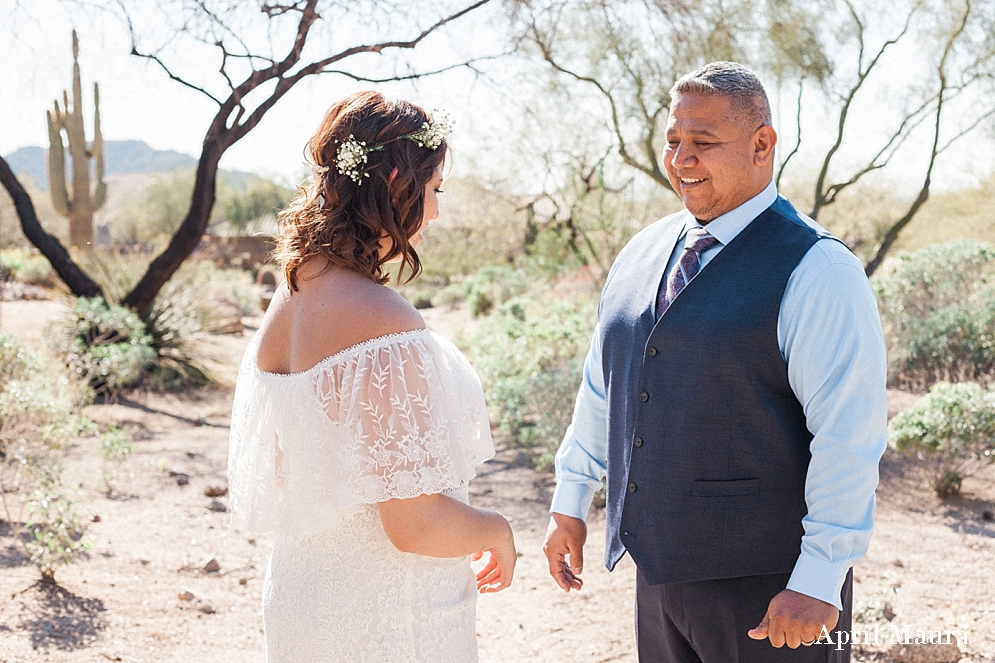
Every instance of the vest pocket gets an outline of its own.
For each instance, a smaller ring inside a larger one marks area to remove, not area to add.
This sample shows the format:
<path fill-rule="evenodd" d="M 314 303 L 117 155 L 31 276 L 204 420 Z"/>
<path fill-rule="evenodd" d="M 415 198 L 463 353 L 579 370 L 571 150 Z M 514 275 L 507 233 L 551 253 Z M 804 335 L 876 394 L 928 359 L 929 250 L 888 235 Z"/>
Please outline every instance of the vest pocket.
<path fill-rule="evenodd" d="M 692 487 L 692 496 L 711 497 L 741 496 L 758 494 L 760 490 L 760 480 L 756 478 L 747 479 L 719 481 L 699 480 L 694 480 Z"/>

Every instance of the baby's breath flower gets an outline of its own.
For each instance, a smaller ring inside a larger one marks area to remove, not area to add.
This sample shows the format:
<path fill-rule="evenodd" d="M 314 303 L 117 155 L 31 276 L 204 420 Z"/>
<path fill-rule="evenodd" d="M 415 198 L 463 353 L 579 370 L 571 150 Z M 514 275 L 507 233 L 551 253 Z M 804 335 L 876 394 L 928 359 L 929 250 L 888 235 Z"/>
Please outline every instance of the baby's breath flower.
<path fill-rule="evenodd" d="M 433 109 L 429 116 L 429 120 L 423 123 L 420 131 L 402 135 L 390 140 L 370 146 L 364 141 L 357 141 L 352 133 L 339 146 L 336 153 L 336 169 L 340 174 L 349 176 L 358 185 L 362 185 L 362 178 L 370 176 L 365 171 L 365 165 L 371 152 L 382 150 L 386 144 L 402 139 L 412 140 L 420 147 L 436 150 L 454 129 L 454 122 L 448 111 Z M 336 139 L 334 143 L 341 143 Z"/>
<path fill-rule="evenodd" d="M 341 143 L 337 151 L 336 168 L 340 174 L 347 175 L 355 182 L 361 186 L 363 177 L 369 177 L 368 173 L 363 172 L 363 166 L 368 160 L 368 153 L 377 148 L 366 148 L 366 141 L 357 141 L 352 133 L 349 138 Z"/>
<path fill-rule="evenodd" d="M 448 135 L 452 133 L 455 123 L 450 114 L 446 110 L 433 109 L 430 114 L 429 121 L 422 124 L 421 131 L 402 136 L 411 140 L 421 147 L 426 147 L 433 150 L 437 149 Z"/>

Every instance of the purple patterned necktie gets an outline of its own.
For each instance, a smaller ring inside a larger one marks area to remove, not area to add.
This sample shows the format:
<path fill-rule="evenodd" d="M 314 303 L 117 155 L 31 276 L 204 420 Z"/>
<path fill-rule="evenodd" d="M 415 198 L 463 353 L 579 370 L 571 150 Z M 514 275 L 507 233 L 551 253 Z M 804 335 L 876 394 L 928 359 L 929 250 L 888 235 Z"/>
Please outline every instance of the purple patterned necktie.
<path fill-rule="evenodd" d="M 657 304 L 657 318 L 663 315 L 669 306 L 700 269 L 701 254 L 719 242 L 703 228 L 691 228 L 687 234 L 686 245 L 679 259 L 669 274 L 666 281 L 666 287 L 660 289 Z"/>

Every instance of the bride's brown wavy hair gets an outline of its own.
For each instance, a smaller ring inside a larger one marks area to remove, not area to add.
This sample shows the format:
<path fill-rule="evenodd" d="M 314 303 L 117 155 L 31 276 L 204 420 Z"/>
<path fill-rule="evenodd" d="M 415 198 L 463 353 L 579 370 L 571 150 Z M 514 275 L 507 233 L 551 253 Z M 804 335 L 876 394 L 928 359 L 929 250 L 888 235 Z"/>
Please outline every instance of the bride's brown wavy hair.
<path fill-rule="evenodd" d="M 356 271 L 383 285 L 390 279 L 384 268 L 385 263 L 401 255 L 402 259 L 398 280 L 407 266 L 409 274 L 405 282 L 414 278 L 421 270 L 420 260 L 410 240 L 420 228 L 423 220 L 425 187 L 445 158 L 448 149 L 445 140 L 434 150 L 400 137 L 420 130 L 429 117 L 421 107 L 405 101 L 389 99 L 376 92 L 368 91 L 353 94 L 331 106 L 306 146 L 305 153 L 315 172 L 313 179 L 278 216 L 280 229 L 275 256 L 282 266 L 291 292 L 298 290 L 297 273 L 302 264 L 315 256 L 324 256 L 330 263 Z M 382 145 L 382 149 L 369 152 L 361 184 L 338 172 L 336 164 L 338 146 L 351 137 L 369 146 Z M 392 249 L 385 255 L 380 255 L 381 239 L 386 236 Z"/>

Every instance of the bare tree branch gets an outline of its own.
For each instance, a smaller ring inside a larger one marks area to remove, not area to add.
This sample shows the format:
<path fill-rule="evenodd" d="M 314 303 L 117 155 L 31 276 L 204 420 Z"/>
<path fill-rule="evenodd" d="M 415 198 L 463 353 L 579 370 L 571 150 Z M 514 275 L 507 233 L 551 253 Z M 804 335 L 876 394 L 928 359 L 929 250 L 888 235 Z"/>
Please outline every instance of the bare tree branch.
<path fill-rule="evenodd" d="M 193 29 L 199 17 L 206 18 L 209 33 L 217 35 L 211 44 L 219 51 L 221 60 L 218 72 L 229 92 L 226 97 L 213 94 L 205 87 L 194 83 L 173 71 L 156 51 L 145 53 L 139 47 L 136 29 L 124 0 L 113 0 L 124 18 L 132 46 L 132 54 L 155 63 L 173 80 L 208 97 L 218 104 L 217 112 L 207 128 L 197 166 L 190 206 L 182 222 L 164 251 L 153 259 L 144 275 L 121 303 L 144 315 L 162 287 L 197 246 L 207 227 L 215 201 L 217 170 L 225 151 L 255 128 L 269 110 L 300 81 L 309 76 L 324 73 L 336 73 L 371 82 L 381 82 L 416 79 L 465 66 L 473 70 L 474 64 L 502 55 L 473 58 L 433 70 L 379 78 L 332 67 L 354 55 L 413 49 L 445 26 L 488 4 L 492 0 L 476 0 L 439 19 L 407 39 L 388 38 L 383 41 L 359 44 L 301 66 L 302 53 L 314 25 L 321 18 L 317 11 L 318 0 L 262 4 L 261 11 L 269 21 L 296 13 L 296 24 L 292 42 L 284 49 L 282 59 L 254 54 L 244 40 L 203 0 L 183 1 L 194 13 L 185 17 L 180 32 Z M 0 181 L 12 196 L 25 233 L 33 244 L 43 251 L 59 275 L 77 296 L 93 296 L 101 293 L 99 286 L 79 268 L 57 238 L 44 232 L 37 220 L 30 198 L 5 163 L 0 159 Z M 236 58 L 249 62 L 249 71 L 239 83 L 227 66 Z M 260 103 L 247 107 L 245 101 L 251 94 L 269 83 L 273 84 Z M 226 37 L 237 43 L 234 53 L 225 43 Z M 266 63 L 265 67 L 255 68 L 256 63 Z"/>
<path fill-rule="evenodd" d="M 795 115 L 796 121 L 796 139 L 794 147 L 786 156 L 779 167 L 775 180 L 775 185 L 779 187 L 783 175 L 788 164 L 791 160 L 798 152 L 800 148 L 802 140 L 802 100 L 804 88 L 804 77 L 799 82 L 799 88 L 796 106 L 796 111 Z"/>
<path fill-rule="evenodd" d="M 356 81 L 380 84 L 384 83 L 419 79 L 436 75 L 462 68 L 467 68 L 476 73 L 481 71 L 474 66 L 482 62 L 497 60 L 511 55 L 514 51 L 507 51 L 500 54 L 478 57 L 430 71 L 402 74 L 386 77 L 370 77 L 348 71 L 335 69 L 325 69 L 320 74 L 334 74 L 341 75 Z"/>
<path fill-rule="evenodd" d="M 193 84 L 174 74 L 159 57 L 154 54 L 144 54 L 139 52 L 134 45 L 130 54 L 153 61 L 166 73 L 169 78 L 177 82 L 206 96 L 220 106 L 223 102 L 202 87 Z"/>
<path fill-rule="evenodd" d="M 625 136 L 622 129 L 618 104 L 612 91 L 595 78 L 579 74 L 563 65 L 554 57 L 551 42 L 543 37 L 534 19 L 530 27 L 533 41 L 539 48 L 543 58 L 554 70 L 593 87 L 601 94 L 609 104 L 611 115 L 612 127 L 618 142 L 618 152 L 624 163 L 642 172 L 658 184 L 669 190 L 673 190 L 668 178 L 660 167 L 652 146 L 649 146 L 649 165 L 642 163 L 631 155 Z M 659 111 L 649 117 L 656 119 L 659 115 Z"/>
<path fill-rule="evenodd" d="M 190 210 L 165 250 L 151 262 L 147 271 L 122 303 L 140 312 L 146 311 L 161 288 L 196 247 L 207 225 L 214 202 L 216 175 L 219 161 L 226 150 L 256 127 L 268 111 L 295 85 L 306 77 L 327 72 L 331 66 L 348 58 L 363 53 L 382 53 L 388 50 L 414 49 L 430 35 L 452 22 L 487 4 L 491 0 L 478 0 L 440 19 L 411 38 L 404 40 L 389 40 L 350 47 L 297 69 L 305 43 L 314 24 L 320 18 L 316 9 L 318 0 L 306 0 L 291 4 L 267 4 L 261 9 L 269 18 L 295 12 L 299 14 L 295 39 L 283 58 L 262 69 L 254 70 L 238 85 L 229 84 L 231 92 L 228 98 L 219 102 L 219 110 L 207 131 L 197 170 Z M 271 81 L 276 83 L 269 95 L 249 111 L 241 101 L 261 86 Z M 402 80 L 417 77 L 412 74 L 382 80 Z M 187 81 L 179 81 L 193 88 Z"/>
<path fill-rule="evenodd" d="M 887 50 L 903 38 L 908 31 L 913 17 L 918 8 L 918 4 L 910 11 L 900 32 L 883 43 L 869 63 L 863 66 L 865 44 L 863 23 L 851 2 L 847 0 L 846 5 L 857 29 L 858 49 L 858 72 L 857 79 L 843 98 L 843 104 L 840 110 L 835 141 L 824 158 L 816 181 L 813 207 L 810 216 L 816 220 L 820 211 L 828 203 L 826 181 L 831 163 L 843 143 L 846 133 L 846 124 L 851 105 L 871 73 Z"/>
<path fill-rule="evenodd" d="M 893 223 L 887 230 L 875 249 L 871 258 L 865 266 L 865 272 L 869 277 L 877 270 L 902 231 L 912 220 L 929 198 L 932 172 L 940 151 L 939 144 L 947 81 L 946 65 L 957 40 L 965 30 L 972 8 L 970 0 L 965 0 L 965 8 L 959 24 L 947 40 L 943 53 L 937 68 L 939 87 L 934 115 L 933 137 L 930 157 L 923 184 L 917 196 L 903 216 Z"/>

